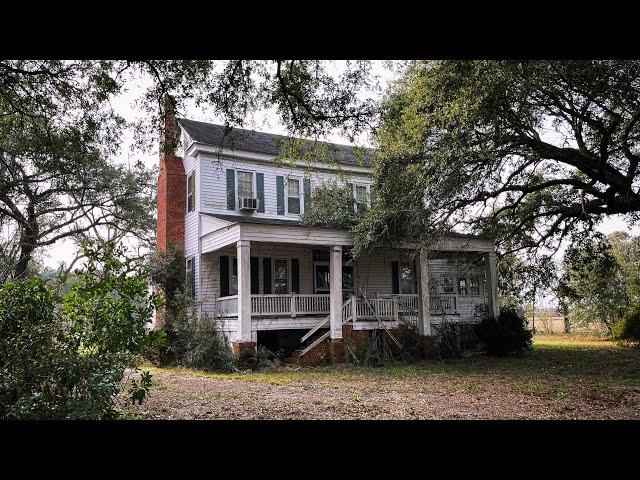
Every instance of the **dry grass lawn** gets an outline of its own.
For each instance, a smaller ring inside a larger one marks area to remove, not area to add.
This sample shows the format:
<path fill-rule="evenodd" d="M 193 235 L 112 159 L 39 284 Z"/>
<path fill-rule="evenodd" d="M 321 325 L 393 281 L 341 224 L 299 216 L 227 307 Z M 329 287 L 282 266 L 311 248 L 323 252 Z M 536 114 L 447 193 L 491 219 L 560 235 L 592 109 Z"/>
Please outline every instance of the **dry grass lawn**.
<path fill-rule="evenodd" d="M 148 368 L 152 371 L 154 385 L 146 402 L 141 406 L 122 406 L 123 418 L 158 419 L 640 419 L 640 348 L 617 345 L 610 341 L 579 335 L 555 334 L 535 336 L 533 350 L 522 357 L 492 358 L 481 356 L 446 362 L 435 360 L 412 365 L 399 364 L 376 368 L 351 365 L 316 367 L 283 367 L 266 371 L 229 374 L 214 374 L 178 368 Z"/>

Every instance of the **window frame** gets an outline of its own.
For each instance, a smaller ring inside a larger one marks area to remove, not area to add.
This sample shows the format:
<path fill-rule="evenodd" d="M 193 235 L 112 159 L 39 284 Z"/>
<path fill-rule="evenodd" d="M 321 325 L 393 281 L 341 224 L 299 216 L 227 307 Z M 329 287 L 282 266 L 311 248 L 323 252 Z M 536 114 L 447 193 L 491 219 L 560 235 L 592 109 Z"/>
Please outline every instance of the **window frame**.
<path fill-rule="evenodd" d="M 398 261 L 398 287 L 400 295 L 412 295 L 417 294 L 417 282 L 416 273 L 411 262 L 405 261 Z M 404 293 L 402 290 L 403 283 L 402 278 L 402 272 L 403 266 L 407 266 L 412 274 L 411 293 Z"/>
<path fill-rule="evenodd" d="M 196 190 L 195 181 L 195 169 L 189 174 L 187 175 L 187 179 L 186 198 L 187 202 L 186 205 L 187 209 L 187 213 L 191 212 L 195 212 L 195 188 Z M 193 184 L 191 192 L 189 190 L 192 184 Z M 191 200 L 191 209 L 189 205 Z"/>
<path fill-rule="evenodd" d="M 195 256 L 191 256 L 186 258 L 186 271 L 185 292 L 189 298 L 194 299 L 196 294 L 195 286 L 196 282 L 195 267 Z"/>
<path fill-rule="evenodd" d="M 470 296 L 469 293 L 469 282 L 467 277 L 465 276 L 461 276 L 463 277 L 457 277 L 457 294 L 461 296 Z M 465 282 L 463 287 L 461 287 L 461 281 Z M 462 293 L 462 290 L 464 290 L 464 293 Z"/>
<path fill-rule="evenodd" d="M 440 282 L 441 293 L 447 295 L 456 294 L 456 288 L 454 279 L 455 277 L 451 275 L 445 274 L 444 274 L 440 276 Z M 450 285 L 452 290 L 449 292 L 445 291 L 445 285 L 444 278 L 452 280 Z"/>
<path fill-rule="evenodd" d="M 304 205 L 303 198 L 304 192 L 303 177 L 298 175 L 285 175 L 284 177 L 286 181 L 284 191 L 285 189 L 285 200 L 284 198 L 285 215 L 292 215 L 299 216 L 304 214 Z M 289 197 L 289 180 L 294 180 L 298 182 L 298 197 Z M 297 198 L 299 203 L 299 213 L 289 213 L 289 198 Z"/>
<path fill-rule="evenodd" d="M 272 261 L 272 270 L 271 274 L 272 278 L 272 290 L 274 294 L 279 294 L 281 295 L 290 294 L 292 286 L 291 283 L 292 276 L 291 273 L 291 259 L 284 257 L 275 257 Z M 284 293 L 276 293 L 276 263 L 279 261 L 285 261 L 287 266 L 286 268 L 287 274 L 287 291 Z"/>
<path fill-rule="evenodd" d="M 246 197 L 241 197 L 239 194 L 239 173 L 246 173 L 251 174 L 252 191 L 251 198 L 257 198 L 256 172 L 251 170 L 241 169 L 235 169 L 235 184 L 236 210 L 240 209 L 238 206 L 240 198 L 248 198 Z"/>
<path fill-rule="evenodd" d="M 480 275 L 472 275 L 468 277 L 469 292 L 469 296 L 474 297 L 479 297 L 483 295 L 482 284 Z M 471 279 L 476 279 L 477 283 L 477 293 L 472 293 Z"/>
<path fill-rule="evenodd" d="M 354 208 L 355 212 L 358 213 L 358 206 L 360 203 L 357 199 L 357 195 L 358 187 L 364 187 L 365 190 L 366 200 L 364 203 L 365 207 L 367 210 L 371 208 L 370 199 L 370 190 L 371 184 L 369 183 L 357 181 L 352 181 L 353 187 L 353 191 L 352 196 L 353 194 Z"/>

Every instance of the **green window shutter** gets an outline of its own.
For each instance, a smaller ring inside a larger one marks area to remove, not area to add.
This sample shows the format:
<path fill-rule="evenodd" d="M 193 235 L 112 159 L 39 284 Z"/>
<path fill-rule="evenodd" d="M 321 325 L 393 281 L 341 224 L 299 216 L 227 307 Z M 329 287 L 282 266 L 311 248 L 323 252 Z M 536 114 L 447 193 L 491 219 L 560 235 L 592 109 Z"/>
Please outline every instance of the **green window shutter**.
<path fill-rule="evenodd" d="M 229 256 L 220 256 L 220 297 L 224 297 L 229 296 Z"/>
<path fill-rule="evenodd" d="M 264 196 L 264 174 L 257 172 L 256 175 L 256 186 L 258 202 L 258 212 L 265 213 Z"/>
<path fill-rule="evenodd" d="M 235 185 L 235 171 L 231 169 L 227 169 L 226 173 L 227 195 L 227 210 L 236 210 Z"/>
<path fill-rule="evenodd" d="M 291 259 L 291 265 L 292 275 L 291 286 L 292 284 L 291 291 L 294 293 L 300 293 L 299 280 L 299 259 Z"/>
<path fill-rule="evenodd" d="M 310 179 L 304 179 L 304 195 L 303 199 L 304 201 L 303 206 L 305 214 L 306 213 L 310 205 L 309 200 L 311 187 L 310 183 Z"/>
<path fill-rule="evenodd" d="M 272 294 L 271 283 L 271 258 L 263 258 L 263 290 L 264 294 Z"/>
<path fill-rule="evenodd" d="M 251 294 L 259 294 L 259 257 L 250 257 L 250 276 L 251 290 Z"/>
<path fill-rule="evenodd" d="M 276 176 L 277 201 L 277 215 L 284 215 L 284 176 Z"/>
<path fill-rule="evenodd" d="M 397 261 L 393 261 L 392 264 L 392 293 L 395 294 L 399 294 L 399 264 Z"/>

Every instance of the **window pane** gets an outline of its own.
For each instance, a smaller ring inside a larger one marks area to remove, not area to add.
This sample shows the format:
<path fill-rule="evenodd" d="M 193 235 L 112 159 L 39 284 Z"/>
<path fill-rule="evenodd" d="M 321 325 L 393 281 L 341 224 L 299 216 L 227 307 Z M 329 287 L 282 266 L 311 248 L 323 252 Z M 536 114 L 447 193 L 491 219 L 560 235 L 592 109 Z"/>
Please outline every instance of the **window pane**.
<path fill-rule="evenodd" d="M 195 181 L 195 177 L 193 173 L 188 177 L 187 186 L 187 211 L 194 211 L 194 197 Z"/>
<path fill-rule="evenodd" d="M 366 203 L 367 190 L 365 186 L 357 185 L 356 186 L 355 192 L 356 196 L 356 201 L 359 203 Z"/>
<path fill-rule="evenodd" d="M 469 278 L 469 284 L 470 294 L 475 296 L 479 296 L 480 295 L 480 291 L 479 278 L 476 276 L 474 276 Z"/>
<path fill-rule="evenodd" d="M 274 269 L 275 275 L 274 284 L 274 293 L 279 294 L 284 294 L 288 293 L 288 264 L 287 260 L 279 259 L 281 260 L 276 259 L 274 263 Z"/>
<path fill-rule="evenodd" d="M 466 278 L 459 278 L 458 281 L 458 294 L 461 295 L 467 295 L 467 282 Z"/>
<path fill-rule="evenodd" d="M 230 283 L 229 294 L 232 295 L 236 295 L 238 294 L 237 271 L 237 258 L 233 256 L 232 261 L 232 269 L 230 277 Z"/>
<path fill-rule="evenodd" d="M 292 214 L 299 214 L 300 212 L 300 198 L 296 198 L 290 197 L 288 199 L 288 212 Z"/>
<path fill-rule="evenodd" d="M 342 266 L 342 287 L 343 291 L 353 293 L 354 289 L 354 281 L 353 266 Z"/>
<path fill-rule="evenodd" d="M 410 265 L 405 263 L 406 264 L 400 264 L 399 272 L 400 276 L 400 294 L 413 294 L 415 285 L 414 279 L 413 270 Z"/>
<path fill-rule="evenodd" d="M 293 197 L 299 197 L 300 195 L 300 183 L 298 179 L 294 179 L 290 178 L 288 180 L 288 196 Z"/>
<path fill-rule="evenodd" d="M 330 283 L 329 266 L 325 265 L 315 265 L 315 286 L 317 291 L 330 291 Z"/>
<path fill-rule="evenodd" d="M 324 249 L 314 249 L 312 253 L 313 262 L 314 261 L 329 261 L 329 251 Z"/>
<path fill-rule="evenodd" d="M 239 198 L 253 198 L 253 189 L 252 185 L 253 175 L 251 172 L 238 172 L 238 194 Z"/>
<path fill-rule="evenodd" d="M 454 293 L 454 290 L 453 279 L 450 277 L 443 276 L 441 279 L 442 289 L 443 293 Z"/>

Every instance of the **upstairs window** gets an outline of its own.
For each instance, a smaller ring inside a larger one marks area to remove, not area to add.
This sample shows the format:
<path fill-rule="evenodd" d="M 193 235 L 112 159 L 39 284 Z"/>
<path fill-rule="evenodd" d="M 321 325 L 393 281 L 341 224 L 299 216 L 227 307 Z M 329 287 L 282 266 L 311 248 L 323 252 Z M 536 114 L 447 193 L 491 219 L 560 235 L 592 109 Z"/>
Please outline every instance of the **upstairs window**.
<path fill-rule="evenodd" d="M 301 201 L 300 194 L 301 190 L 300 185 L 300 179 L 288 177 L 287 182 L 287 214 L 301 214 Z"/>
<path fill-rule="evenodd" d="M 368 186 L 360 184 L 354 184 L 353 192 L 355 204 L 355 208 L 357 212 L 361 212 L 368 209 Z"/>
<path fill-rule="evenodd" d="M 195 188 L 195 170 L 187 178 L 187 212 L 191 212 L 195 211 L 195 194 L 194 196 Z"/>
<path fill-rule="evenodd" d="M 237 171 L 237 194 L 238 198 L 254 198 L 253 172 L 241 171 Z"/>

